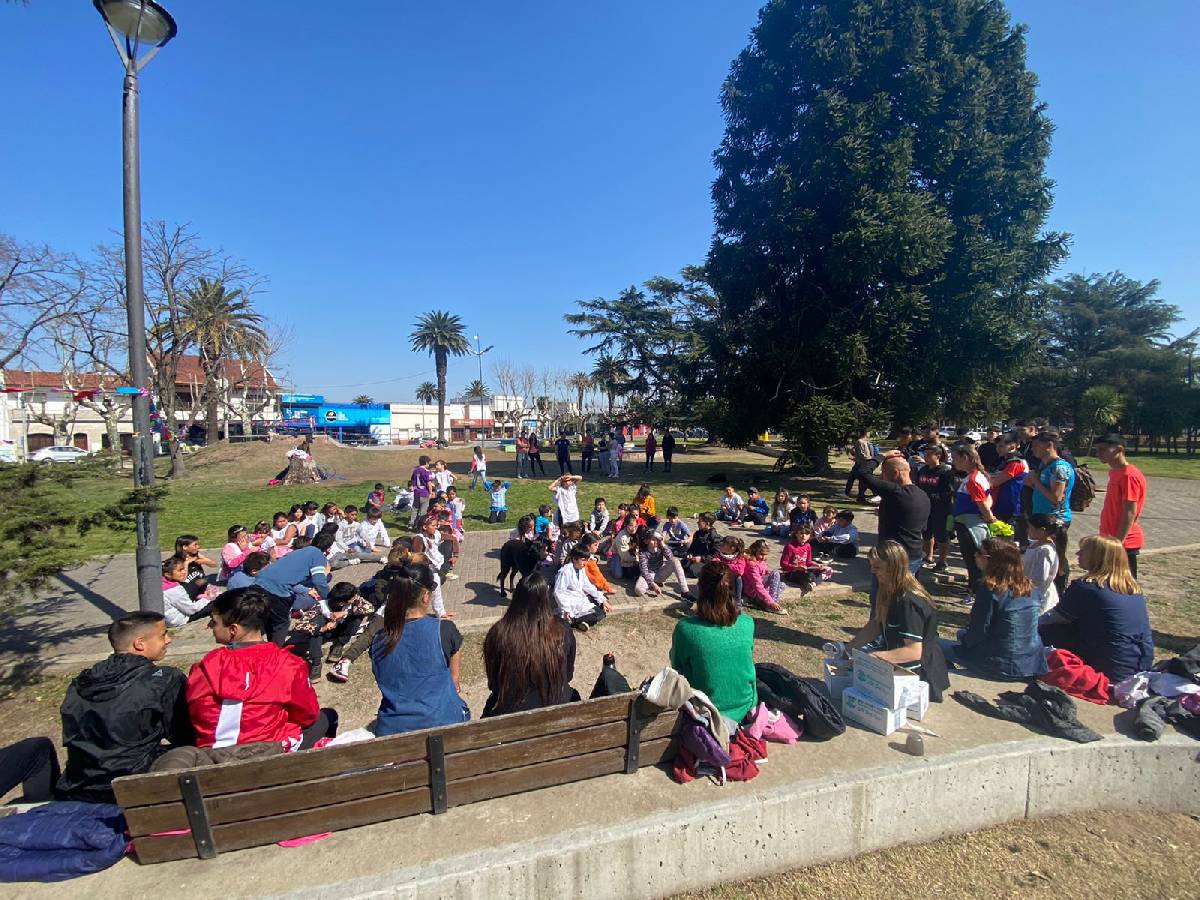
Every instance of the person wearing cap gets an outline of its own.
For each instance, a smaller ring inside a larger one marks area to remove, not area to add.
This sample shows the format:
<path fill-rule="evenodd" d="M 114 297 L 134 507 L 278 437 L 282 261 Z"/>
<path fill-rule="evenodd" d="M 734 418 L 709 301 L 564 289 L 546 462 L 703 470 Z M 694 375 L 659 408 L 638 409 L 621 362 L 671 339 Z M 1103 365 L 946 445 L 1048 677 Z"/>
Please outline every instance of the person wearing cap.
<path fill-rule="evenodd" d="M 1113 538 L 1123 543 L 1132 577 L 1136 579 L 1138 556 L 1144 544 L 1144 533 L 1139 521 L 1148 489 L 1145 475 L 1126 459 L 1124 439 L 1120 434 L 1110 434 L 1095 440 L 1095 456 L 1109 466 L 1109 479 L 1099 523 L 1099 534 Z"/>
<path fill-rule="evenodd" d="M 1029 472 L 1025 479 L 1025 487 L 1032 489 L 1032 504 L 1029 510 L 1032 514 L 1043 513 L 1052 516 L 1061 527 L 1055 541 L 1061 567 L 1054 583 L 1060 595 L 1065 591 L 1069 574 L 1067 555 L 1068 530 L 1073 519 L 1069 501 L 1076 477 L 1074 466 L 1058 454 L 1059 433 L 1048 429 L 1039 432 L 1032 442 L 1032 451 L 1041 465 L 1038 470 Z"/>

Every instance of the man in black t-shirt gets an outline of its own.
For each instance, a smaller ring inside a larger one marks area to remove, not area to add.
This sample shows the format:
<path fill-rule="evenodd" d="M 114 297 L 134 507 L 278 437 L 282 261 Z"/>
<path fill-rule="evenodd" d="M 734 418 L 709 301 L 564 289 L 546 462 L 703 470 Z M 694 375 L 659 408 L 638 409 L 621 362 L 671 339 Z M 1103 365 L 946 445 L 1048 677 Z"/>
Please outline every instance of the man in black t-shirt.
<path fill-rule="evenodd" d="M 986 429 L 986 440 L 977 447 L 978 452 L 986 473 L 990 473 L 999 467 L 1002 461 L 996 442 L 1001 434 L 1001 430 L 993 425 Z"/>
<path fill-rule="evenodd" d="M 881 499 L 879 510 L 878 542 L 890 540 L 900 543 L 905 548 L 909 561 L 909 569 L 915 576 L 920 569 L 924 556 L 923 535 L 930 513 L 931 506 L 928 494 L 912 482 L 910 465 L 900 450 L 885 452 L 880 476 L 865 472 L 860 477 Z M 878 581 L 873 578 L 871 592 L 871 606 L 873 611 L 878 587 Z"/>

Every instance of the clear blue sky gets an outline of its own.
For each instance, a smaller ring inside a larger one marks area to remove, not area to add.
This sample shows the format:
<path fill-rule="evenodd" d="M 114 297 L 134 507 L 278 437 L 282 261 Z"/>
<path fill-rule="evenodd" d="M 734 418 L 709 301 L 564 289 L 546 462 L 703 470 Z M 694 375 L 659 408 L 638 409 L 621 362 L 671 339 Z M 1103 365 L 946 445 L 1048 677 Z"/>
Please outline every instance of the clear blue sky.
<path fill-rule="evenodd" d="M 563 369 L 591 368 L 560 318 L 579 298 L 614 294 L 627 285 L 704 259 L 711 234 L 711 155 L 723 132 L 717 91 L 755 21 L 758 2 L 460 3 L 366 2 L 351 4 L 289 0 L 164 0 L 179 22 L 180 35 L 148 66 L 142 80 L 144 215 L 185 223 L 271 278 L 261 308 L 295 330 L 284 368 L 297 388 L 344 399 L 363 391 L 380 400 L 410 400 L 413 386 L 433 374 L 431 362 L 407 349 L 411 322 L 425 309 L 457 312 L 499 355 Z M 1012 0 L 1012 17 L 1029 25 L 1030 63 L 1057 129 L 1048 170 L 1058 185 L 1049 227 L 1074 233 L 1073 252 L 1059 272 L 1121 270 L 1138 279 L 1161 278 L 1163 297 L 1182 306 L 1190 324 L 1200 324 L 1200 252 L 1196 252 L 1199 28 L 1194 0 L 1161 0 L 1149 6 L 1120 0 Z M 88 0 L 33 0 L 27 5 L 0 3 L 0 69 L 7 87 L 0 152 L 5 174 L 0 230 L 82 253 L 120 228 L 120 69 L 99 17 Z M 476 376 L 473 358 L 451 362 L 452 391 Z"/>

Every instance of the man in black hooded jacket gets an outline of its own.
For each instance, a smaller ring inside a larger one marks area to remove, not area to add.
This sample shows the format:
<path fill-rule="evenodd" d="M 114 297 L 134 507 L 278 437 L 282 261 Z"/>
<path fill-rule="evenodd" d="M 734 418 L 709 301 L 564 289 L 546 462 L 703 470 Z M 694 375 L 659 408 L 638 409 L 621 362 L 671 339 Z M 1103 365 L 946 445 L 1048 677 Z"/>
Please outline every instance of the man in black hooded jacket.
<path fill-rule="evenodd" d="M 110 627 L 108 637 L 115 653 L 73 679 L 61 708 L 66 764 L 58 785 L 58 794 L 65 799 L 113 803 L 112 781 L 116 777 L 146 772 L 154 761 L 172 745 L 192 744 L 194 736 L 185 700 L 186 676 L 178 669 L 155 665 L 164 658 L 171 640 L 163 615 L 139 611 L 118 618 Z"/>

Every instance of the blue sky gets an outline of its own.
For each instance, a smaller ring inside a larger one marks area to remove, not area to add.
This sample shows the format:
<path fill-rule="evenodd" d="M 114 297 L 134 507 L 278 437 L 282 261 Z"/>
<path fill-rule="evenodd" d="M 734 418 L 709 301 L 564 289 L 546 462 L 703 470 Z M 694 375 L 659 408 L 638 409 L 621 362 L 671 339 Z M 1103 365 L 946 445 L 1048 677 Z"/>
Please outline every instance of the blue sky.
<path fill-rule="evenodd" d="M 407 348 L 414 317 L 429 308 L 454 311 L 501 356 L 558 369 L 591 368 L 560 318 L 580 298 L 602 295 L 703 259 L 711 236 L 711 155 L 723 132 L 717 91 L 755 21 L 759 2 L 459 3 L 370 2 L 339 4 L 292 0 L 165 0 L 179 23 L 180 35 L 146 68 L 143 79 L 143 215 L 186 223 L 271 279 L 260 307 L 296 334 L 282 363 L 294 387 L 344 400 L 362 391 L 382 400 L 406 400 L 433 365 Z M 1058 183 L 1049 227 L 1073 233 L 1072 254 L 1059 272 L 1122 270 L 1135 278 L 1160 278 L 1162 296 L 1182 307 L 1190 325 L 1200 324 L 1200 255 L 1194 247 L 1200 181 L 1195 177 L 1200 28 L 1192 0 L 1159 0 L 1152 8 L 1117 0 L 1012 0 L 1012 17 L 1029 25 L 1029 60 L 1057 130 L 1048 172 Z M 0 2 L 0 70 L 8 87 L 0 152 L 6 174 L 0 228 L 19 238 L 83 252 L 120 229 L 120 69 L 99 17 L 87 0 L 31 0 L 28 6 Z M 451 362 L 451 390 L 475 377 L 475 360 Z"/>

